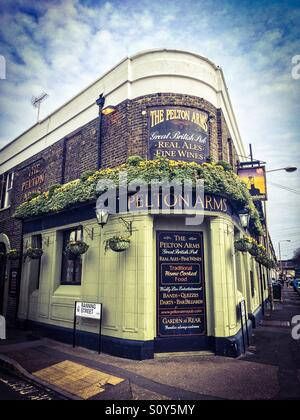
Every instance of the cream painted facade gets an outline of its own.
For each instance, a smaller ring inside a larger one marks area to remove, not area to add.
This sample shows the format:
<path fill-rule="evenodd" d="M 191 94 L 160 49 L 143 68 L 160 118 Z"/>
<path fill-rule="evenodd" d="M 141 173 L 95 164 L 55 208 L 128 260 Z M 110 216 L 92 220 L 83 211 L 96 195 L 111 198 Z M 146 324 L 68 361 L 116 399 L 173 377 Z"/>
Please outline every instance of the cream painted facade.
<path fill-rule="evenodd" d="M 81 286 L 60 286 L 62 253 L 62 230 L 78 225 L 70 225 L 39 232 L 33 232 L 24 237 L 24 246 L 31 242 L 31 235 L 41 233 L 43 237 L 44 249 L 41 265 L 39 290 L 31 290 L 31 276 L 34 271 L 34 261 L 27 259 L 23 266 L 19 311 L 19 318 L 71 330 L 73 326 L 74 305 L 76 301 L 99 302 L 103 304 L 104 312 L 102 333 L 106 337 L 132 341 L 151 342 L 157 338 L 157 322 L 156 235 L 160 230 L 203 232 L 204 242 L 207 336 L 215 338 L 228 339 L 237 335 L 241 329 L 239 313 L 239 303 L 245 299 L 249 314 L 254 316 L 268 296 L 267 286 L 264 290 L 262 299 L 258 267 L 254 259 L 247 255 L 234 252 L 234 240 L 243 233 L 231 217 L 223 214 L 206 213 L 204 224 L 197 227 L 186 227 L 184 216 L 150 215 L 150 214 L 127 216 L 128 220 L 132 220 L 134 229 L 131 247 L 124 253 L 115 253 L 105 247 L 106 240 L 113 236 L 124 234 L 124 225 L 117 216 L 112 217 L 102 231 L 94 219 L 81 223 L 84 228 L 84 239 L 90 247 L 87 253 L 83 256 L 82 279 Z M 98 328 L 97 322 L 82 319 L 79 329 L 86 332 L 97 334 Z M 253 270 L 254 284 L 251 289 L 250 271 Z M 94 228 L 94 239 L 87 234 Z"/>

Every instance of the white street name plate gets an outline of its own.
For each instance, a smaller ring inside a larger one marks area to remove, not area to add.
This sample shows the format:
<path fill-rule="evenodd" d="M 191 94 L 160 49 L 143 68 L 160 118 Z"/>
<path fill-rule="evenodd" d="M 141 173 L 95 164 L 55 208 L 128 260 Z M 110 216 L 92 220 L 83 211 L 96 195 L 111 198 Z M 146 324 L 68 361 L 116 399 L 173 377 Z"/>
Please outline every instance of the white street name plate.
<path fill-rule="evenodd" d="M 242 301 L 241 304 L 241 315 L 243 318 L 246 317 L 246 305 L 245 301 Z"/>
<path fill-rule="evenodd" d="M 101 319 L 101 314 L 102 304 L 88 303 L 80 302 L 76 302 L 76 316 L 79 317 L 92 319 L 99 320 Z"/>

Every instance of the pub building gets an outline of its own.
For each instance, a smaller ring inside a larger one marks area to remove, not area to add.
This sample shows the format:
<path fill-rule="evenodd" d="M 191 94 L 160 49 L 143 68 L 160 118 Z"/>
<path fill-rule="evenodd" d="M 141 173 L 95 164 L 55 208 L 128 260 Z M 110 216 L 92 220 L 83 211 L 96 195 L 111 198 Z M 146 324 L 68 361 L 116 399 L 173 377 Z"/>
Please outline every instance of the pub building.
<path fill-rule="evenodd" d="M 8 324 L 32 330 L 40 335 L 71 343 L 72 339 L 75 302 L 98 303 L 103 304 L 102 327 L 102 351 L 113 355 L 135 359 L 148 359 L 159 353 L 198 351 L 210 351 L 221 356 L 238 357 L 243 350 L 240 303 L 245 302 L 247 323 L 250 331 L 257 326 L 268 297 L 268 279 L 271 274 L 248 253 L 235 252 L 234 242 L 248 232 L 229 197 L 222 194 L 206 194 L 187 203 L 182 195 L 158 193 L 158 198 L 129 195 L 128 204 L 129 212 L 116 211 L 113 215 L 95 210 L 97 200 L 86 200 L 83 185 L 91 185 L 94 172 L 101 171 L 109 176 L 117 167 L 128 162 L 135 168 L 166 165 L 166 159 L 188 165 L 206 164 L 208 169 L 212 161 L 230 163 L 236 172 L 240 157 L 247 155 L 239 131 L 222 70 L 208 59 L 186 51 L 161 49 L 143 52 L 125 59 L 50 115 L 30 128 L 0 151 L 1 199 L 0 222 L 0 313 L 6 317 Z M 97 350 L 99 321 L 82 318 L 77 326 L 79 345 Z M 167 212 L 166 207 L 174 207 L 174 201 L 185 202 L 184 210 Z M 186 223 L 187 216 L 203 216 L 200 224 Z M 257 202 L 257 210 L 264 225 L 262 206 Z"/>

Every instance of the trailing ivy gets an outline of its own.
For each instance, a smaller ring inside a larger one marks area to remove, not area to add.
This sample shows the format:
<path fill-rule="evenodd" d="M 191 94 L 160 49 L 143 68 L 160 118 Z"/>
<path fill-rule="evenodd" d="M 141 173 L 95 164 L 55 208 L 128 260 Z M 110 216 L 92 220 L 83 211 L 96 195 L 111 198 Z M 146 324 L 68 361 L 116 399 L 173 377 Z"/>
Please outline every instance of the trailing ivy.
<path fill-rule="evenodd" d="M 205 193 L 219 195 L 228 199 L 236 213 L 243 208 L 248 208 L 251 217 L 250 230 L 254 235 L 259 236 L 263 234 L 263 229 L 258 212 L 248 191 L 246 186 L 241 180 L 228 166 L 224 168 L 225 165 L 214 163 L 205 163 L 201 165 L 195 163 L 177 162 L 161 158 L 153 160 L 144 160 L 137 156 L 128 159 L 127 163 L 117 167 L 104 169 L 93 172 L 85 172 L 79 179 L 60 186 L 55 185 L 50 192 L 44 192 L 24 203 L 18 207 L 15 213 L 15 217 L 19 219 L 25 219 L 58 212 L 83 203 L 94 202 L 98 196 L 96 189 L 98 181 L 108 179 L 114 181 L 117 185 L 119 181 L 119 176 L 121 172 L 126 172 L 128 182 L 139 179 L 149 183 L 154 180 L 163 181 L 178 181 L 189 180 L 194 183 L 199 179 L 203 179 L 205 186 Z"/>

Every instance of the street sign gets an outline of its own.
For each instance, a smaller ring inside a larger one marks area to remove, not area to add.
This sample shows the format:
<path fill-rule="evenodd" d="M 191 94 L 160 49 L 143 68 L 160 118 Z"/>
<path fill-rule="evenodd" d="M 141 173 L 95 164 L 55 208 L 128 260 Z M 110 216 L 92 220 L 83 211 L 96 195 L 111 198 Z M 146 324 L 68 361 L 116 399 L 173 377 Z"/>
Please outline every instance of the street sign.
<path fill-rule="evenodd" d="M 248 319 L 247 312 L 246 301 L 244 300 L 240 302 L 239 307 L 240 309 L 241 323 L 242 337 L 243 341 L 244 353 L 246 353 L 246 349 L 245 336 L 244 327 L 246 328 L 247 340 L 248 347 L 250 344 L 250 340 L 248 326 Z"/>
<path fill-rule="evenodd" d="M 76 316 L 78 317 L 92 319 L 99 320 L 101 319 L 102 309 L 102 304 L 90 303 L 80 302 L 76 302 Z"/>
<path fill-rule="evenodd" d="M 6 340 L 6 321 L 4 317 L 2 316 L 0 316 L 0 340 Z"/>
<path fill-rule="evenodd" d="M 83 302 L 75 302 L 74 315 L 73 339 L 73 347 L 76 348 L 76 330 L 77 318 L 84 318 L 91 319 L 99 321 L 99 334 L 98 347 L 99 355 L 101 352 L 101 341 L 102 319 L 102 312 L 103 306 L 101 303 Z"/>
<path fill-rule="evenodd" d="M 241 315 L 244 319 L 246 316 L 246 305 L 245 301 L 242 301 L 241 304 Z"/>

